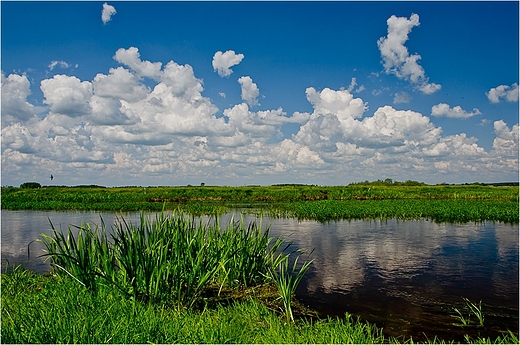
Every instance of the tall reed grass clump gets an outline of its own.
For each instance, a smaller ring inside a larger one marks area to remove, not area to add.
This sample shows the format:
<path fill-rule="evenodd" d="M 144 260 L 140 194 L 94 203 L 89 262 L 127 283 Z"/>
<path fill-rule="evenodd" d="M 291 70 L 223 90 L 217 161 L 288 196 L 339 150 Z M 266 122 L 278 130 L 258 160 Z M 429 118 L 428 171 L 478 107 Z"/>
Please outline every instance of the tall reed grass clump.
<path fill-rule="evenodd" d="M 292 266 L 290 265 L 289 260 L 290 255 L 282 256 L 279 253 L 278 262 L 274 268 L 269 268 L 269 273 L 271 278 L 279 291 L 279 297 L 277 298 L 282 300 L 286 316 L 288 321 L 294 321 L 294 317 L 291 304 L 294 295 L 299 284 L 308 270 L 313 260 L 307 261 L 298 269 L 298 262 L 302 254 L 297 250 L 297 255 L 293 262 Z"/>
<path fill-rule="evenodd" d="M 217 220 L 204 222 L 193 217 L 177 212 L 167 215 L 163 212 L 153 218 L 142 214 L 139 224 L 131 224 L 120 217 L 111 229 L 108 229 L 102 220 L 100 225 L 93 226 L 86 224 L 79 226 L 70 226 L 66 234 L 52 227 L 52 236 L 42 234 L 41 240 L 55 272 L 60 272 L 68 274 L 94 294 L 101 284 L 113 286 L 129 297 L 146 302 L 166 304 L 182 309 L 191 307 L 201 300 L 201 294 L 209 287 L 218 287 L 219 294 L 223 287 L 230 288 L 247 287 L 270 281 L 273 270 L 289 257 L 282 252 L 288 248 L 283 240 L 269 237 L 269 228 L 263 230 L 261 224 L 251 223 L 247 226 L 242 219 L 236 221 L 232 218 L 224 229 Z"/>

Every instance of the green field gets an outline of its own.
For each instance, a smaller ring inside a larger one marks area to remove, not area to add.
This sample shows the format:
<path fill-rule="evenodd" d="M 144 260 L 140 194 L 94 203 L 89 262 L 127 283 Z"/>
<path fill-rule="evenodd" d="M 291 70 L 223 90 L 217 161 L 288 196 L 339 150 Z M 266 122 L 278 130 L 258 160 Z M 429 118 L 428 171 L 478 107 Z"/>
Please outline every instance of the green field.
<path fill-rule="evenodd" d="M 39 188 L 24 188 L 2 187 L 2 209 L 17 210 L 83 210 L 106 211 L 160 211 L 164 209 L 177 209 L 196 214 L 210 214 L 226 212 L 230 208 L 254 209 L 272 215 L 322 220 L 387 218 L 410 219 L 426 218 L 436 221 L 462 222 L 487 220 L 519 223 L 519 186 L 499 186 L 477 184 L 465 185 L 427 185 L 420 183 L 385 183 L 381 181 L 377 182 L 339 186 L 287 185 L 230 187 L 214 186 L 154 187 L 118 187 L 108 188 L 97 186 L 58 187 L 46 186 Z"/>

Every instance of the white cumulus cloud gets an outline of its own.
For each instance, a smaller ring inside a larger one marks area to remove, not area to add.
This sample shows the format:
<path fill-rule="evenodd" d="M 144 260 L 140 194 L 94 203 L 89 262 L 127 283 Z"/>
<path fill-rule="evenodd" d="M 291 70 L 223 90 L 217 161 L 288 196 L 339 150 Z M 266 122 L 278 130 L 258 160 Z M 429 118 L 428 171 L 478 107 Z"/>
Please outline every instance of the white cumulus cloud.
<path fill-rule="evenodd" d="M 2 123 L 5 123 L 13 121 L 17 122 L 21 121 L 23 122 L 35 117 L 36 107 L 31 104 L 27 101 L 27 97 L 31 94 L 30 87 L 30 83 L 26 75 L 22 75 L 12 74 L 7 77 L 6 78 L 2 72 L 1 77 L 1 109 Z"/>
<path fill-rule="evenodd" d="M 118 62 L 127 66 L 140 75 L 140 76 L 147 77 L 157 80 L 161 74 L 161 69 L 162 63 L 160 62 L 153 63 L 149 61 L 142 61 L 140 58 L 140 54 L 138 48 L 134 47 L 131 47 L 127 49 L 121 48 L 117 50 L 113 58 Z"/>
<path fill-rule="evenodd" d="M 101 17 L 103 24 L 107 24 L 110 20 L 111 21 L 113 15 L 114 15 L 117 13 L 115 7 L 106 3 L 104 3 L 103 6 Z"/>
<path fill-rule="evenodd" d="M 470 112 L 463 110 L 460 106 L 456 106 L 452 108 L 446 103 L 440 103 L 433 106 L 431 111 L 431 115 L 437 117 L 445 116 L 451 118 L 469 118 L 481 114 L 480 109 L 475 108 Z"/>
<path fill-rule="evenodd" d="M 498 151 L 505 153 L 510 157 L 514 157 L 518 158 L 519 150 L 519 128 L 518 124 L 512 126 L 511 130 L 503 120 L 499 120 L 494 122 L 494 130 L 496 137 L 493 143 L 493 148 Z"/>
<path fill-rule="evenodd" d="M 217 51 L 214 55 L 212 65 L 215 71 L 222 77 L 226 77 L 230 76 L 233 72 L 230 67 L 237 65 L 241 62 L 244 57 L 244 54 L 236 54 L 234 50 L 229 50 L 224 53 L 221 51 Z"/>
<path fill-rule="evenodd" d="M 517 83 L 510 86 L 506 85 L 501 85 L 497 87 L 491 89 L 485 94 L 492 103 L 498 103 L 502 100 L 513 102 L 518 102 L 519 98 L 519 87 Z"/>
<path fill-rule="evenodd" d="M 91 109 L 89 103 L 92 96 L 92 83 L 87 81 L 81 81 L 76 76 L 56 75 L 51 79 L 46 79 L 41 81 L 41 87 L 44 97 L 43 103 L 50 105 L 51 110 L 53 113 L 57 113 L 73 117 L 84 115 L 89 113 Z"/>
<path fill-rule="evenodd" d="M 388 29 L 388 33 L 386 37 L 381 37 L 377 43 L 379 49 L 383 60 L 383 65 L 387 74 L 393 74 L 400 79 L 406 80 L 419 90 L 426 94 L 430 94 L 440 90 L 442 85 L 430 83 L 423 68 L 417 63 L 421 58 L 419 54 L 410 55 L 407 48 L 404 44 L 408 39 L 408 35 L 414 27 L 419 25 L 419 16 L 413 13 L 408 20 L 406 17 L 397 17 L 393 14 L 387 21 Z"/>
<path fill-rule="evenodd" d="M 332 114 L 337 115 L 338 119 L 357 118 L 361 117 L 363 113 L 366 109 L 366 105 L 361 98 L 354 98 L 352 94 L 347 90 L 342 90 L 336 91 L 329 88 L 325 88 L 320 92 L 317 91 L 312 87 L 306 89 L 306 95 L 308 100 L 314 107 L 314 113 L 318 115 Z"/>
<path fill-rule="evenodd" d="M 256 83 L 255 84 L 249 76 L 244 76 L 237 79 L 241 86 L 241 96 L 244 101 L 251 106 L 259 105 L 257 98 L 258 98 L 259 94 L 259 90 Z"/>

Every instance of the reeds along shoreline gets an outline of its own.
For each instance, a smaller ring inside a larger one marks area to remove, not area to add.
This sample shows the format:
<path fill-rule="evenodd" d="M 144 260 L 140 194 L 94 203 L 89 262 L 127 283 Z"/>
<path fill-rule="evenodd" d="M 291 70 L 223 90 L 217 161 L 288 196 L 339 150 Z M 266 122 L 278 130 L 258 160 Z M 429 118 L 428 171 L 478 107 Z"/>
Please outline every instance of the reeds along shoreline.
<path fill-rule="evenodd" d="M 236 288 L 253 286 L 277 279 L 287 279 L 288 271 L 274 276 L 269 272 L 276 271 L 282 263 L 289 260 L 291 255 L 301 255 L 299 252 L 287 253 L 283 250 L 290 246 L 282 240 L 269 237 L 269 229 L 263 229 L 261 224 L 253 223 L 246 225 L 243 219 L 236 220 L 232 218 L 225 228 L 221 228 L 218 220 L 205 222 L 181 213 L 167 214 L 163 212 L 153 218 L 142 214 L 140 224 L 130 224 L 120 217 L 110 232 L 104 223 L 93 228 L 88 224 L 68 228 L 67 235 L 54 229 L 51 236 L 42 234 L 42 242 L 56 272 L 69 275 L 94 294 L 100 284 L 107 284 L 121 291 L 124 295 L 146 302 L 172 305 L 179 309 L 190 308 L 199 302 L 202 292 L 210 286 L 218 286 L 220 291 L 224 288 Z M 288 295 L 294 294 L 295 285 Z M 304 265 L 306 270 L 310 262 Z M 290 305 L 286 311 L 290 313 Z"/>

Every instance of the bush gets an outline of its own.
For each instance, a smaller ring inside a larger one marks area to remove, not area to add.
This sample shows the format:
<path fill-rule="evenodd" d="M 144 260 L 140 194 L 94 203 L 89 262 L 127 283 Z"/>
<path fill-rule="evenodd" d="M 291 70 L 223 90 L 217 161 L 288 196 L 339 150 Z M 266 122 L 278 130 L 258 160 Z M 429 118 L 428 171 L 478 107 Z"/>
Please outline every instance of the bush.
<path fill-rule="evenodd" d="M 37 188 L 41 188 L 41 184 L 36 182 L 25 182 L 20 185 L 20 188 L 25 189 Z"/>

